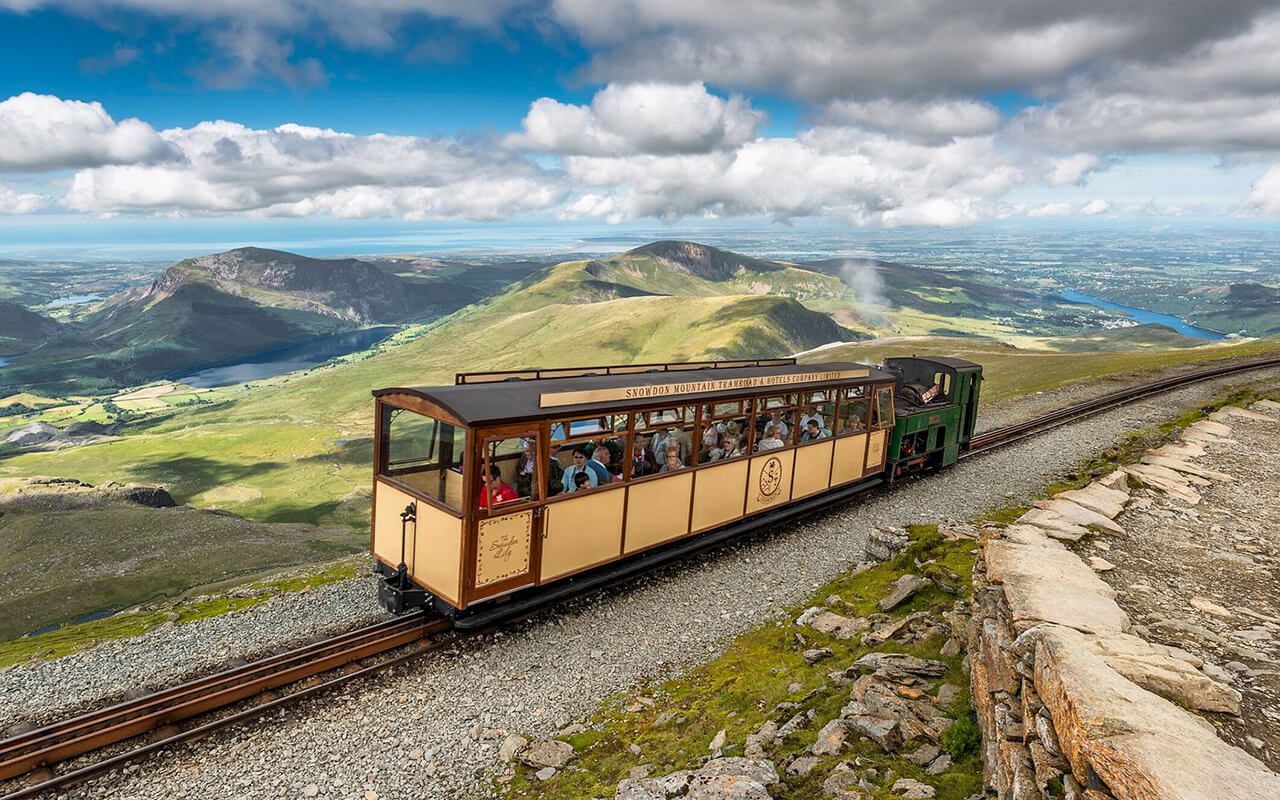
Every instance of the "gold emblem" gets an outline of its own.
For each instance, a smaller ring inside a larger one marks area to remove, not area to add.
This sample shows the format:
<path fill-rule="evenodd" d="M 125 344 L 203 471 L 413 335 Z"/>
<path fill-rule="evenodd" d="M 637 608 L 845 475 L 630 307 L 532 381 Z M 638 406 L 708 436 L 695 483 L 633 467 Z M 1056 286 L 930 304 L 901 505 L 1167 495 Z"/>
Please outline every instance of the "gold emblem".
<path fill-rule="evenodd" d="M 776 457 L 770 457 L 761 468 L 758 485 L 761 496 L 766 498 L 774 496 L 780 490 L 783 473 L 782 462 Z"/>

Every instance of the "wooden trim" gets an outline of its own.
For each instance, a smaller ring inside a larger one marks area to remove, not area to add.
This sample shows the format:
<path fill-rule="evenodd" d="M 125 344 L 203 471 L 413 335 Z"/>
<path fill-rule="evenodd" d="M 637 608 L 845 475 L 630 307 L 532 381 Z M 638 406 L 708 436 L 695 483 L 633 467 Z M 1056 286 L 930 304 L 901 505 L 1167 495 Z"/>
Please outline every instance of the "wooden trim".
<path fill-rule="evenodd" d="M 547 408 L 663 397 L 696 396 L 740 389 L 755 394 L 761 389 L 773 387 L 808 383 L 829 384 L 824 388 L 815 388 L 808 391 L 824 391 L 833 388 L 830 384 L 869 377 L 869 368 L 852 370 L 831 370 L 827 372 L 793 373 L 754 378 L 718 379 L 638 386 L 542 393 L 539 397 L 539 408 Z M 724 399 L 729 402 L 742 394 Z"/>
<path fill-rule="evenodd" d="M 450 410 L 438 404 L 415 395 L 404 393 L 388 393 L 376 398 L 378 402 L 394 407 L 415 412 L 450 424 L 456 427 L 463 428 L 468 426 Z"/>

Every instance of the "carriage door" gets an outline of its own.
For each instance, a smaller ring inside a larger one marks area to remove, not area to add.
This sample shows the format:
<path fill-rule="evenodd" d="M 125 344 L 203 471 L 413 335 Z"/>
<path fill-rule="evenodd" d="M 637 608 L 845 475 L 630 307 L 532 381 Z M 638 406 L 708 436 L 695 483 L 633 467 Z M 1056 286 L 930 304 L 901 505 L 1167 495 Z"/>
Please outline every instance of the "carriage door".
<path fill-rule="evenodd" d="M 539 432 L 524 428 L 505 428 L 485 432 L 477 494 L 478 514 L 475 556 L 474 599 L 515 589 L 532 582 L 533 547 L 541 533 L 542 501 L 546 478 L 547 461 Z"/>

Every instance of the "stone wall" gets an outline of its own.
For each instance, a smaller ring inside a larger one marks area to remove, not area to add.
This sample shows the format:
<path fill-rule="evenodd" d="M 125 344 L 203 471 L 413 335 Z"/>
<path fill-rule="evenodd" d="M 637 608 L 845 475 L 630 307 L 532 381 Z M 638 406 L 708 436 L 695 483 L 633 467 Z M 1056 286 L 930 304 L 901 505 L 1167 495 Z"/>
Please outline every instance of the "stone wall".
<path fill-rule="evenodd" d="M 1189 709 L 1238 714 L 1240 693 L 1202 672 L 1200 659 L 1180 649 L 1148 642 L 1133 634 L 1127 614 L 1114 602 L 1115 592 L 1093 572 L 1111 566 L 1104 563 L 1087 564 L 1066 546 L 1086 536 L 1125 534 L 1115 520 L 1127 503 L 1131 479 L 1177 496 L 1205 473 L 1190 462 L 1195 442 L 1230 434 L 1219 421 L 1201 421 L 1183 431 L 1183 440 L 1147 454 L 1142 465 L 1116 472 L 1088 486 L 1040 502 L 1013 525 L 985 532 L 974 572 L 973 612 L 968 627 L 971 686 L 984 738 L 985 778 L 1002 800 L 1037 800 L 1051 797 L 1134 800 L 1273 800 L 1280 797 L 1280 777 L 1252 756 L 1218 738 L 1212 725 Z"/>

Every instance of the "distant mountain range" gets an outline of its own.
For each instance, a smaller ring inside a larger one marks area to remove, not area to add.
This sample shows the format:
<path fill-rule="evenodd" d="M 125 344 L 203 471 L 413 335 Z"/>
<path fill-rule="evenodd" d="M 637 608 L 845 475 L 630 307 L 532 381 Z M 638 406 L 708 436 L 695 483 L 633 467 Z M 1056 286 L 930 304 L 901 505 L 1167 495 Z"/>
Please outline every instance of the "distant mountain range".
<path fill-rule="evenodd" d="M 52 393 L 107 389 L 137 384 L 164 375 L 226 361 L 317 335 L 374 324 L 432 320 L 476 301 L 532 270 L 534 265 L 513 265 L 504 276 L 491 270 L 464 277 L 442 275 L 416 261 L 369 262 L 356 259 L 318 259 L 261 248 L 242 248 L 217 254 L 177 262 L 151 283 L 110 296 L 74 325 L 64 325 L 9 302 L 13 309 L 0 314 L 0 354 L 11 356 L 11 364 L 0 368 L 0 392 L 31 389 Z"/>
<path fill-rule="evenodd" d="M 571 260 L 549 265 L 525 262 L 485 265 L 453 264 L 417 257 L 318 259 L 253 246 L 179 261 L 150 283 L 112 295 L 68 323 L 51 320 L 14 303 L 0 303 L 0 354 L 11 362 L 0 367 L 0 395 L 21 391 L 62 394 L 110 390 L 237 359 L 315 336 L 371 325 L 445 321 L 438 334 L 485 349 L 488 368 L 524 367 L 557 360 L 566 346 L 581 354 L 574 362 L 769 357 L 874 335 L 1063 335 L 1089 328 L 1099 312 L 1062 302 L 1054 287 L 1012 283 L 1005 275 L 969 269 L 935 269 L 857 258 L 798 263 L 760 259 L 688 241 L 659 241 L 606 258 Z M 1231 286 L 1233 302 L 1275 308 L 1275 289 Z M 436 332 L 398 347 L 422 364 L 433 359 L 419 348 L 440 347 Z"/>

